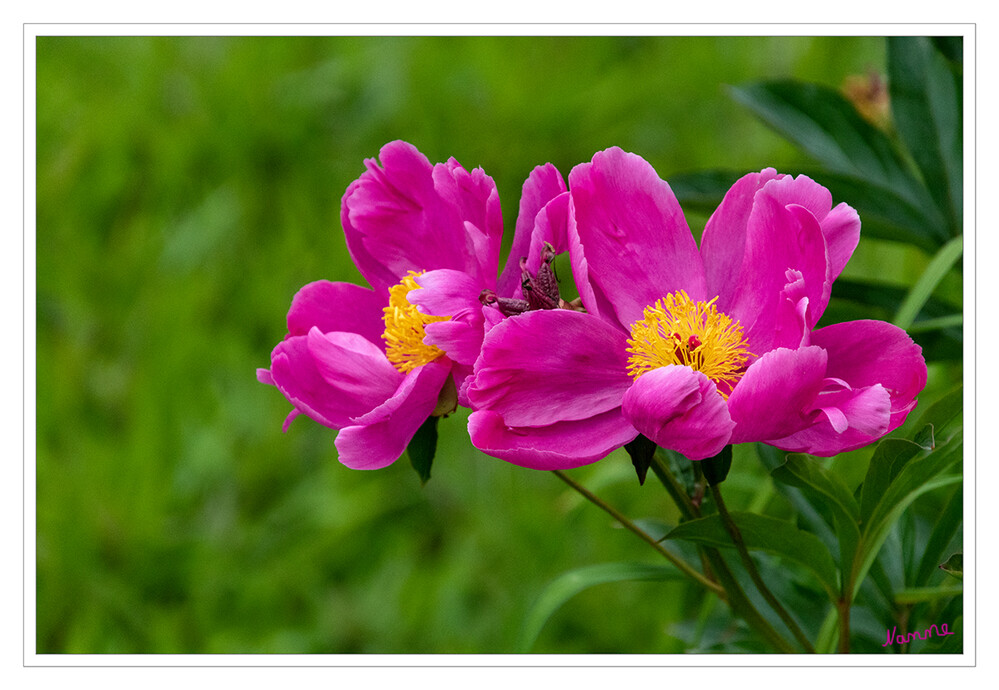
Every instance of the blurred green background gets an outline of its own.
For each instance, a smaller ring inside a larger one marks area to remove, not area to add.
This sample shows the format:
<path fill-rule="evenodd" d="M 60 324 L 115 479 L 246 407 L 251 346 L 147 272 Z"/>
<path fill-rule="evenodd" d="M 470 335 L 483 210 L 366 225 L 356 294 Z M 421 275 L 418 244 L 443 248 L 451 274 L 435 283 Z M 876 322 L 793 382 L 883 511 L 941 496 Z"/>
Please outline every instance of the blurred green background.
<path fill-rule="evenodd" d="M 664 176 L 706 168 L 796 170 L 806 159 L 727 96 L 724 85 L 789 76 L 838 88 L 848 75 L 884 70 L 885 43 L 879 38 L 434 38 L 240 38 L 44 37 L 37 40 L 37 644 L 38 653 L 405 653 L 511 652 L 532 602 L 555 575 L 578 566 L 617 560 L 655 562 L 656 555 L 550 475 L 518 468 L 475 451 L 467 441 L 462 411 L 445 421 L 431 481 L 423 488 L 406 459 L 381 472 L 354 472 L 337 463 L 332 432 L 302 417 L 281 434 L 288 402 L 254 377 L 284 333 L 285 313 L 297 288 L 317 278 L 362 282 L 346 251 L 339 221 L 340 196 L 384 143 L 399 138 L 412 142 L 434 162 L 456 157 L 467 168 L 482 166 L 499 185 L 509 247 L 522 182 L 534 165 L 550 161 L 564 173 L 611 144 L 640 153 Z M 540 652 L 678 652 L 685 648 L 675 627 L 697 602 L 685 582 L 600 585 L 577 596 L 550 620 L 534 649 Z M 670 515 L 665 496 L 652 485 L 639 488 L 627 456 L 622 452 L 573 474 L 631 515 Z M 879 281 L 910 285 L 928 261 L 921 253 L 865 238 L 846 276 L 876 269 Z M 729 477 L 732 508 L 743 508 L 765 475 L 757 463 L 745 462 Z"/>

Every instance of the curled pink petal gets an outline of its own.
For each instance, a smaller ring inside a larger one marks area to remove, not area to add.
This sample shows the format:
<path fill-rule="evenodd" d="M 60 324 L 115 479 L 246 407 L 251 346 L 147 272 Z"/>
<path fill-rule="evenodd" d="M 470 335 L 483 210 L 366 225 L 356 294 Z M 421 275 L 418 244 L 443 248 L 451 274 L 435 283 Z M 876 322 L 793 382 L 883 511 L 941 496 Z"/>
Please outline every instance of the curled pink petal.
<path fill-rule="evenodd" d="M 468 428 L 473 445 L 488 454 L 526 468 L 542 470 L 570 469 L 595 462 L 634 439 L 638 433 L 622 415 L 619 407 L 586 419 L 556 422 L 545 426 L 526 428 L 509 427 L 499 413 L 491 410 L 474 411 L 469 417 Z"/>
<path fill-rule="evenodd" d="M 807 427 L 785 438 L 768 440 L 769 444 L 791 452 L 802 452 L 818 456 L 827 457 L 859 448 L 870 444 L 888 432 L 891 415 L 891 400 L 887 391 L 879 383 L 857 390 L 843 389 L 831 392 L 827 395 L 820 394 L 816 402 L 815 420 Z"/>
<path fill-rule="evenodd" d="M 340 462 L 352 469 L 379 469 L 391 464 L 401 456 L 416 432 L 435 409 L 442 388 L 451 368 L 451 363 L 447 358 L 441 357 L 408 373 L 391 396 L 376 408 L 351 420 L 352 424 L 343 428 L 335 440 Z"/>
<path fill-rule="evenodd" d="M 685 366 L 666 366 L 646 373 L 638 377 L 623 398 L 623 411 L 625 416 L 638 431 L 661 447 L 675 450 L 691 460 L 700 460 L 716 455 L 728 444 L 734 425 L 725 402 L 713 382 L 702 373 Z"/>
<path fill-rule="evenodd" d="M 348 377 L 338 381 L 331 367 L 317 362 L 309 343 L 310 336 L 293 336 L 278 344 L 272 353 L 269 374 L 270 380 L 298 411 L 323 425 L 337 429 L 346 425 L 353 416 L 363 414 L 382 402 L 394 390 L 401 375 L 393 369 L 394 374 L 382 372 L 393 380 L 376 377 L 359 385 L 357 379 Z M 335 363 L 341 360 L 345 363 L 365 360 L 375 355 L 387 364 L 383 353 L 374 345 L 358 334 L 331 334 L 334 341 L 340 336 L 350 341 L 350 346 L 342 349 L 332 342 L 328 346 L 327 356 Z"/>
<path fill-rule="evenodd" d="M 921 348 L 915 344 L 905 331 L 891 324 L 874 320 L 862 320 L 831 325 L 812 332 L 810 341 L 828 351 L 828 376 L 842 379 L 856 390 L 879 384 L 888 392 L 891 402 L 891 415 L 887 431 L 891 431 L 901 425 L 916 403 L 916 396 L 926 385 L 927 371 Z"/>

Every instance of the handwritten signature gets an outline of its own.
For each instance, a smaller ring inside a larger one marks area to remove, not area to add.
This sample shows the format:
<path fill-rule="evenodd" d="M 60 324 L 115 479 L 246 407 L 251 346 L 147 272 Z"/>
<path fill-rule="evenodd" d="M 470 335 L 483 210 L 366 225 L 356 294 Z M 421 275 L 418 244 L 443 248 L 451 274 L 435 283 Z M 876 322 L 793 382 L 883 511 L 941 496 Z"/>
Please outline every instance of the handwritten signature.
<path fill-rule="evenodd" d="M 940 636 L 953 635 L 956 633 L 948 631 L 948 623 L 942 623 L 938 631 L 936 624 L 931 624 L 929 628 L 925 629 L 922 634 L 916 631 L 901 635 L 897 635 L 897 628 L 894 627 L 890 630 L 886 630 L 886 641 L 882 646 L 887 647 L 893 644 L 905 644 L 916 639 L 925 640 L 935 635 Z"/>

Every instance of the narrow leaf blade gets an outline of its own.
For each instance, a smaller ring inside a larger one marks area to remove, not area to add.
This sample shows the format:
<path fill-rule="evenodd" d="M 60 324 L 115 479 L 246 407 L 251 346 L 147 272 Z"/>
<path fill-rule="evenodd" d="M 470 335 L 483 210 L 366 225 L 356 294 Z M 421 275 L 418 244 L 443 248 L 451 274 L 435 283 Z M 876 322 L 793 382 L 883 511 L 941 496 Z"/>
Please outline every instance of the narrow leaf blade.
<path fill-rule="evenodd" d="M 679 580 L 683 578 L 682 574 L 672 566 L 653 565 L 638 563 L 617 562 L 585 566 L 561 574 L 546 587 L 534 604 L 526 619 L 517 652 L 524 653 L 529 652 L 548 619 L 566 602 L 581 591 L 600 584 L 627 581 L 656 581 Z"/>
<path fill-rule="evenodd" d="M 799 563 L 812 571 L 829 594 L 831 599 L 836 599 L 838 586 L 836 568 L 831 554 L 819 538 L 808 532 L 799 529 L 791 522 L 753 513 L 736 511 L 731 514 L 748 549 L 763 551 Z M 734 548 L 734 544 L 718 514 L 682 523 L 668 533 L 666 539 L 679 539 L 714 547 Z"/>

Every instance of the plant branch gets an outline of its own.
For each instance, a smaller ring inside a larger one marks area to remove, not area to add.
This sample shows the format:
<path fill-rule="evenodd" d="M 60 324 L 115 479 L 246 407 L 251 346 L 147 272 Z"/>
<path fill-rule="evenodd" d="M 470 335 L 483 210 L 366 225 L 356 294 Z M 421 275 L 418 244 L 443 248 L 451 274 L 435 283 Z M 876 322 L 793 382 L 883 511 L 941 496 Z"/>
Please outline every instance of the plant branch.
<path fill-rule="evenodd" d="M 709 580 L 683 560 L 665 548 L 655 539 L 618 511 L 560 470 L 553 470 L 554 474 L 592 503 L 612 516 L 624 527 L 638 536 L 655 549 L 682 572 L 702 586 L 719 596 L 723 596 L 725 592 L 718 584 Z"/>
<path fill-rule="evenodd" d="M 810 653 L 815 653 L 814 648 L 797 623 L 789 613 L 781 604 L 766 585 L 750 556 L 740 531 L 728 511 L 721 494 L 720 487 L 716 484 L 710 487 L 720 516 L 725 527 L 732 539 L 738 553 L 747 571 L 760 593 L 785 624 L 805 650 Z"/>

